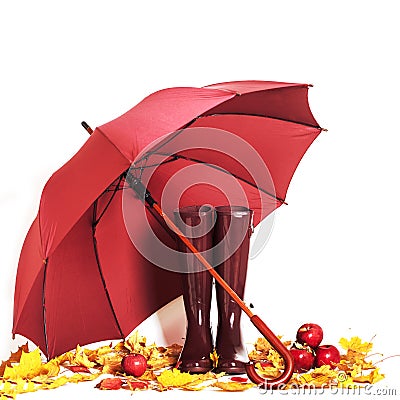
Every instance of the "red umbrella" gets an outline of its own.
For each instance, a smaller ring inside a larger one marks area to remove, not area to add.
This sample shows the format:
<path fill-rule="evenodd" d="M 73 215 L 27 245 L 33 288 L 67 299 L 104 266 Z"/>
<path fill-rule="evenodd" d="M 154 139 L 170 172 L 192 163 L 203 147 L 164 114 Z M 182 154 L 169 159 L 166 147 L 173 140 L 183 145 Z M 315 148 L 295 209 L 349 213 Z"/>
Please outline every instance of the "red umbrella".
<path fill-rule="evenodd" d="M 302 156 L 321 131 L 310 110 L 307 98 L 309 85 L 277 82 L 243 81 L 213 85 L 202 88 L 172 88 L 153 93 L 122 116 L 96 129 L 77 154 L 50 178 L 43 191 L 38 214 L 28 233 L 21 253 L 16 280 L 13 334 L 18 333 L 32 340 L 50 358 L 80 345 L 107 339 L 124 338 L 139 324 L 157 310 L 181 294 L 180 277 L 175 253 L 165 249 L 176 249 L 176 244 L 164 222 L 155 216 L 151 201 L 146 210 L 131 190 L 126 190 L 130 178 L 146 186 L 141 195 L 148 193 L 163 207 L 158 210 L 161 216 L 171 215 L 176 206 L 203 204 L 221 205 L 245 201 L 254 212 L 254 226 L 284 202 L 289 183 Z M 158 241 L 152 240 L 150 232 L 155 232 Z"/>

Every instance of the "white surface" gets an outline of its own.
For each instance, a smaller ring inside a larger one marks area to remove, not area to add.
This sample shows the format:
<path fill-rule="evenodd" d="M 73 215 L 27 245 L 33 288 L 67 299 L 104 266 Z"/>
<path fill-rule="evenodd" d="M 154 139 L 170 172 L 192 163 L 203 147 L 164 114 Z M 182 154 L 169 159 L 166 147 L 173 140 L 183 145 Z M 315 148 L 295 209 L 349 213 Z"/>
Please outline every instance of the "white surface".
<path fill-rule="evenodd" d="M 397 54 L 399 31 L 395 1 L 330 1 L 260 1 L 146 2 L 117 1 L 55 2 L 38 0 L 1 3 L 0 10 L 1 63 L 0 108 L 1 127 L 0 174 L 0 260 L 0 359 L 4 359 L 23 339 L 11 340 L 14 279 L 20 250 L 27 231 L 37 211 L 41 191 L 48 177 L 75 153 L 87 138 L 80 124 L 83 119 L 95 127 L 117 117 L 153 91 L 170 86 L 199 86 L 229 80 L 254 79 L 312 83 L 309 103 L 318 122 L 330 131 L 321 134 L 301 162 L 289 189 L 287 199 L 289 205 L 278 210 L 273 233 L 264 251 L 250 263 L 246 300 L 255 304 L 258 312 L 275 332 L 294 338 L 297 327 L 307 321 L 319 323 L 325 330 L 326 342 L 336 343 L 341 336 L 358 335 L 367 340 L 374 336 L 375 349 L 387 356 L 400 353 L 398 334 L 398 290 L 400 203 L 398 184 L 399 167 L 398 80 L 399 63 Z M 171 305 L 177 324 L 168 324 L 169 312 L 155 316 L 144 325 L 141 333 L 161 342 L 180 338 L 185 328 L 178 321 L 183 318 L 181 304 Z M 60 399 L 76 396 L 90 398 L 129 398 L 129 392 L 100 393 L 89 383 L 23 396 L 27 398 Z M 388 378 L 382 384 L 392 386 L 400 379 L 400 358 L 392 358 L 381 365 Z M 245 337 L 250 342 L 258 335 L 244 318 Z M 151 393 L 154 398 L 176 397 L 176 393 Z M 179 392 L 181 397 L 195 398 L 204 394 Z M 150 397 L 149 393 L 134 396 Z"/>

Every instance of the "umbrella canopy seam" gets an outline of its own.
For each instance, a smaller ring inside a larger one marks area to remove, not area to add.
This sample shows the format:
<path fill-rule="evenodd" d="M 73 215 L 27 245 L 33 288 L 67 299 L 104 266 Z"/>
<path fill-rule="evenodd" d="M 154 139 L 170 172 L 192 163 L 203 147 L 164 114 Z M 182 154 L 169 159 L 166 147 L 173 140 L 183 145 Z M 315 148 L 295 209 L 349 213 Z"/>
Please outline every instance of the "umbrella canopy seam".
<path fill-rule="evenodd" d="M 134 165 L 141 162 L 147 158 L 151 155 L 156 154 L 156 152 L 176 138 L 178 136 L 183 133 L 186 129 L 191 127 L 197 120 L 205 118 L 225 115 L 250 116 L 264 118 L 272 119 L 285 122 L 296 124 L 312 128 L 323 130 L 325 130 L 318 125 L 315 125 L 277 117 L 260 114 L 245 113 L 233 112 L 228 112 L 224 113 L 218 113 L 208 114 L 204 113 L 198 116 L 190 121 L 182 127 L 176 131 L 169 134 L 165 141 L 164 141 L 154 148 L 148 151 L 137 160 L 133 162 Z"/>
<path fill-rule="evenodd" d="M 171 154 L 167 153 L 163 153 L 157 152 L 152 155 L 158 155 L 172 158 L 170 160 L 166 160 L 158 164 L 154 164 L 139 168 L 147 168 L 162 165 L 169 162 L 175 161 L 179 159 L 190 161 L 204 165 L 230 175 L 236 179 L 240 180 L 245 183 L 248 184 L 256 189 L 261 191 L 276 200 L 283 204 L 287 205 L 284 199 L 278 197 L 266 190 L 241 177 L 236 174 L 230 172 L 223 168 L 213 164 L 208 163 L 208 162 L 174 153 Z M 137 168 L 129 168 L 132 170 Z"/>
<path fill-rule="evenodd" d="M 96 230 L 97 224 L 99 220 L 96 221 L 97 204 L 98 204 L 97 200 L 96 200 L 93 207 L 93 214 L 92 235 L 93 243 L 95 259 L 98 269 L 101 281 L 103 285 L 108 303 L 110 307 L 113 316 L 122 340 L 124 337 L 123 333 L 113 305 L 109 291 L 107 287 L 102 268 L 101 266 L 96 235 Z M 104 215 L 104 213 L 101 214 Z"/>

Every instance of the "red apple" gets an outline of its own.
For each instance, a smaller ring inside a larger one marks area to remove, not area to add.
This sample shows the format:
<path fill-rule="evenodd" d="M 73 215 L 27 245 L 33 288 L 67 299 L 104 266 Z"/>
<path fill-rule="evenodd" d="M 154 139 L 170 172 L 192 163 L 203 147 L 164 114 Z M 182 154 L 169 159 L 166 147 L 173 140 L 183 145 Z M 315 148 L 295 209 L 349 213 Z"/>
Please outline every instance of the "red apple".
<path fill-rule="evenodd" d="M 316 367 L 320 367 L 323 365 L 329 365 L 334 368 L 340 361 L 340 355 L 339 351 L 335 346 L 331 345 L 322 345 L 324 346 L 319 346 L 316 350 L 315 365 Z"/>
<path fill-rule="evenodd" d="M 293 348 L 289 350 L 292 355 L 294 360 L 294 362 L 295 372 L 299 372 L 301 373 L 309 371 L 313 366 L 314 364 L 314 356 L 311 351 L 311 350 L 312 349 L 308 350 L 305 348 L 303 349 Z"/>
<path fill-rule="evenodd" d="M 126 374 L 131 375 L 135 377 L 139 377 L 144 374 L 147 368 L 147 361 L 145 357 L 143 355 L 139 354 L 127 354 L 122 360 L 121 364 L 123 369 Z"/>
<path fill-rule="evenodd" d="M 322 328 L 318 325 L 313 323 L 305 323 L 298 329 L 296 338 L 298 342 L 306 346 L 309 346 L 315 349 L 319 346 L 322 341 L 323 337 L 323 332 Z"/>

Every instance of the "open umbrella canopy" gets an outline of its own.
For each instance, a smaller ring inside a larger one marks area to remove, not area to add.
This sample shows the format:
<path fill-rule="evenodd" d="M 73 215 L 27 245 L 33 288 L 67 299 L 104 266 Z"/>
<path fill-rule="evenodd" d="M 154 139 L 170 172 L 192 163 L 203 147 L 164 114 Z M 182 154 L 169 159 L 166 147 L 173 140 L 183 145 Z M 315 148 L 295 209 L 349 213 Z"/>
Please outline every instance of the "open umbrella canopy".
<path fill-rule="evenodd" d="M 137 194 L 124 182 L 127 171 L 142 182 L 170 216 L 176 207 L 194 204 L 245 204 L 254 211 L 255 225 L 283 203 L 292 176 L 306 150 L 321 131 L 309 108 L 307 84 L 254 81 L 220 83 L 201 88 L 171 88 L 154 93 L 117 119 L 97 128 L 73 158 L 51 176 L 43 191 L 38 214 L 27 235 L 21 252 L 16 280 L 13 333 L 21 334 L 36 343 L 47 357 L 51 358 L 76 346 L 107 339 L 125 338 L 138 325 L 161 307 L 181 295 L 181 279 L 175 241 L 167 226 L 155 216 L 150 208 L 145 209 Z"/>

